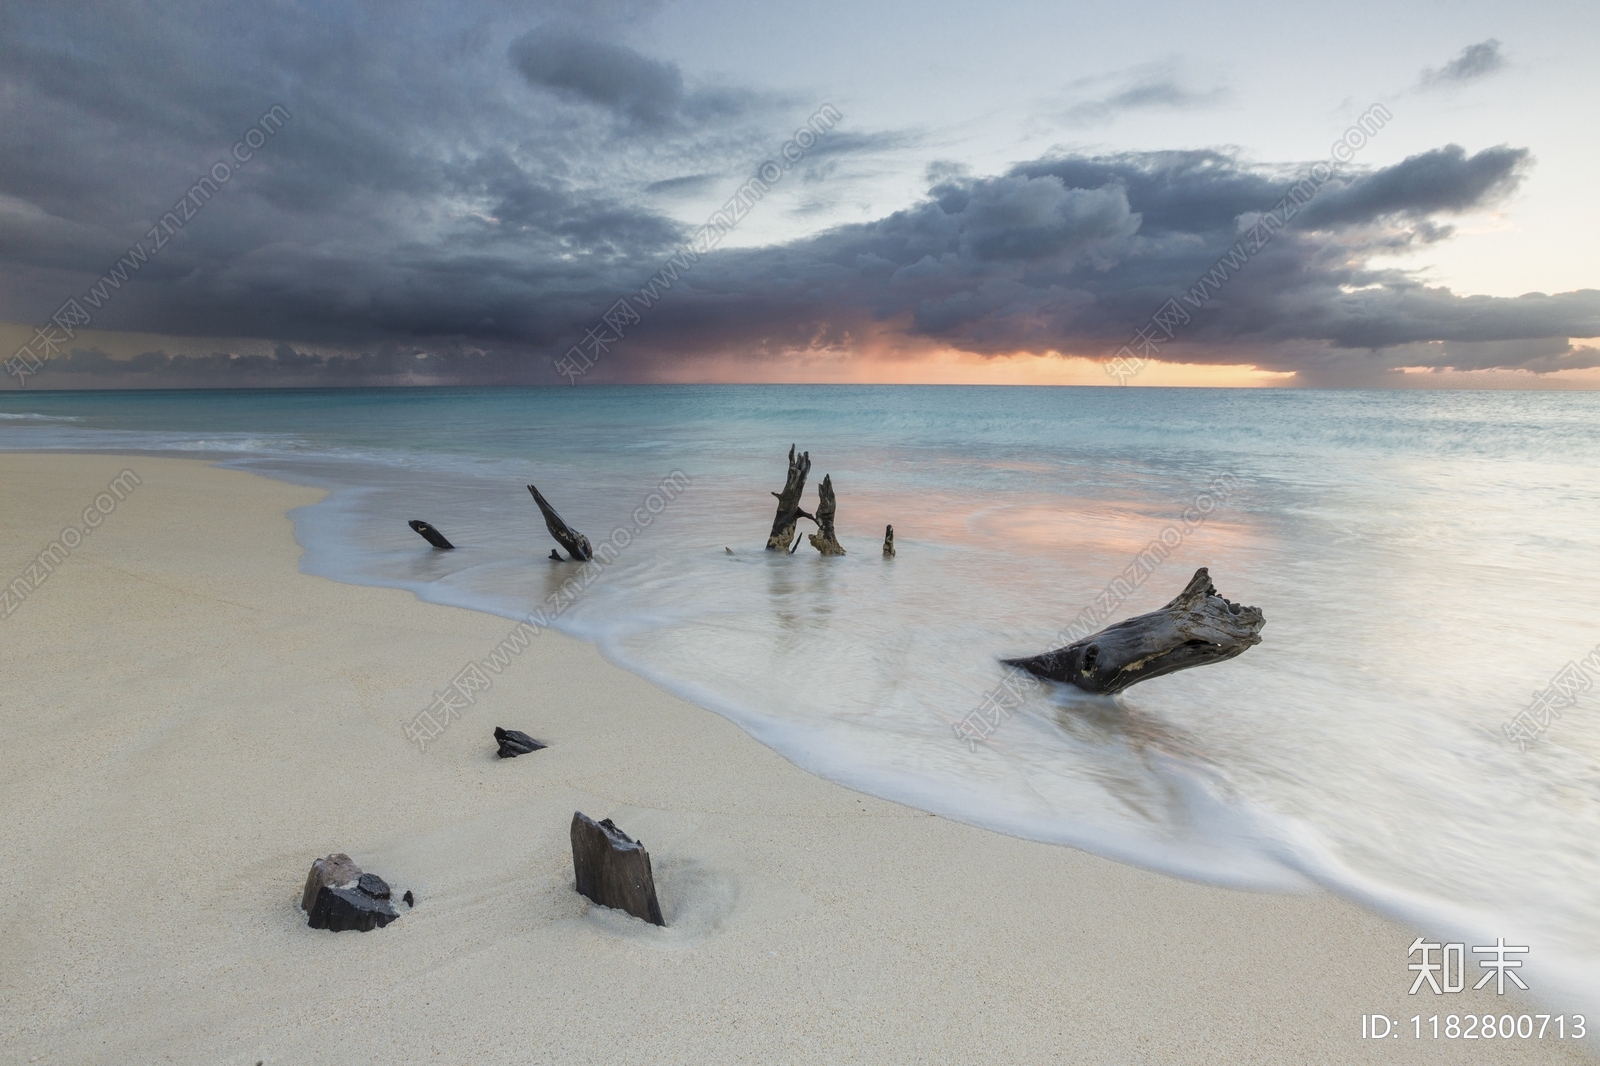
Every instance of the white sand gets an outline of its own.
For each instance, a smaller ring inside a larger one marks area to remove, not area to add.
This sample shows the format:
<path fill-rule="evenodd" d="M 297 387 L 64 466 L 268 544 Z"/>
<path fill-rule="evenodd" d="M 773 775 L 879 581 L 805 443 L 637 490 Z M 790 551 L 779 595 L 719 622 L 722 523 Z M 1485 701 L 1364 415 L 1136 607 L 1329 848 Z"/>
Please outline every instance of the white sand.
<path fill-rule="evenodd" d="M 1409 930 L 1324 894 L 1289 898 L 1186 883 L 1063 848 L 1009 838 L 875 799 L 805 774 L 731 725 L 604 662 L 593 648 L 548 632 L 424 755 L 404 738 L 401 726 L 467 663 L 485 656 L 511 628 L 496 618 L 300 575 L 288 511 L 317 493 L 191 462 L 140 457 L 0 455 L 0 573 L 8 583 L 125 467 L 143 483 L 0 627 L 0 923 L 0 1060 L 57 1063 L 976 1063 L 1567 1061 L 1572 1048 L 1537 1042 L 1361 1041 L 1361 1014 L 1535 1009 L 1528 999 L 1406 997 Z M 591 906 L 573 891 L 567 831 L 573 809 L 614 819 L 652 851 L 668 929 Z M 334 934 L 308 929 L 297 901 L 311 858 L 342 850 L 421 902 L 384 931 Z M 495 724 L 522 729 L 552 744 L 546 752 L 500 761 L 488 736 Z"/>

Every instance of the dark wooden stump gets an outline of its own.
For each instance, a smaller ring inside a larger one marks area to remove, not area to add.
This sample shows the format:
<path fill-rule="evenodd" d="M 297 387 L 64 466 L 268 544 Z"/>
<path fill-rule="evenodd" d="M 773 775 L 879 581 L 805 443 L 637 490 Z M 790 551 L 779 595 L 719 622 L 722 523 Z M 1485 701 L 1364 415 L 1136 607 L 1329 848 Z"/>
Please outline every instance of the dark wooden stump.
<path fill-rule="evenodd" d="M 552 536 L 574 561 L 588 561 L 592 559 L 593 553 L 589 540 L 585 536 L 569 526 L 549 504 L 533 484 L 527 487 L 541 511 Z"/>
<path fill-rule="evenodd" d="M 888 557 L 894 557 L 896 553 L 894 542 L 894 531 L 892 525 L 887 525 L 882 551 L 883 556 Z"/>
<path fill-rule="evenodd" d="M 777 510 L 767 544 L 767 550 L 789 551 L 795 537 L 797 522 L 802 517 L 815 521 L 814 517 L 804 512 L 800 505 L 811 464 L 807 451 L 796 456 L 795 446 L 791 445 L 786 483 L 782 492 L 773 494 L 778 500 Z"/>
<path fill-rule="evenodd" d="M 620 909 L 636 917 L 659 926 L 665 925 L 657 899 L 649 855 L 640 842 L 634 841 L 607 819 L 596 822 L 580 812 L 575 812 L 570 830 L 577 891 L 599 905 Z"/>
<path fill-rule="evenodd" d="M 523 732 L 496 727 L 492 733 L 499 746 L 497 754 L 501 758 L 511 758 L 543 749 L 547 746 Z"/>
<path fill-rule="evenodd" d="M 434 548 L 444 550 L 452 550 L 456 547 L 428 522 L 421 520 L 409 520 L 409 526 L 431 544 Z"/>
<path fill-rule="evenodd" d="M 836 509 L 836 497 L 831 481 L 831 475 L 825 475 L 824 481 L 819 486 L 819 504 L 814 520 L 818 526 L 818 533 L 810 534 L 808 538 L 812 546 L 825 556 L 844 556 L 846 552 L 837 539 L 834 527 L 834 516 Z"/>
<path fill-rule="evenodd" d="M 1115 694 L 1139 682 L 1180 670 L 1228 660 L 1260 642 L 1264 618 L 1260 608 L 1235 605 L 1216 592 L 1206 568 L 1199 568 L 1183 592 L 1159 610 L 1122 621 L 1066 647 L 1029 658 L 1004 660 L 1039 677 L 1072 684 L 1094 694 Z"/>

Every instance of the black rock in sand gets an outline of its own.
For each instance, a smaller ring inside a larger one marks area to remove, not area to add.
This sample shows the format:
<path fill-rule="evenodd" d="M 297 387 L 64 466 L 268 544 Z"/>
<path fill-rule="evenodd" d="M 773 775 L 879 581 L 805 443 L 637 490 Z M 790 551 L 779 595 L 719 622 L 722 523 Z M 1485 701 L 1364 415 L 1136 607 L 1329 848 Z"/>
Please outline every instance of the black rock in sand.
<path fill-rule="evenodd" d="M 542 749 L 547 746 L 523 732 L 496 727 L 493 735 L 499 746 L 497 754 L 501 758 L 512 758 Z"/>

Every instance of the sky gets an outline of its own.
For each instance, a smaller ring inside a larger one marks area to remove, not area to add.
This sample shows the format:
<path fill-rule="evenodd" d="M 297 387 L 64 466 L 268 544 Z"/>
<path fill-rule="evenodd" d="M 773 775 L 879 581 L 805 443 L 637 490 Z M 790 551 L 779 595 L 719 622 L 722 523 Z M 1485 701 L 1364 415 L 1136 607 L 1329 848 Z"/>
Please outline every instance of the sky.
<path fill-rule="evenodd" d="M 0 3 L 0 388 L 787 381 L 1362 387 L 1600 388 L 1600 203 L 1590 194 L 1600 12 L 1593 4 L 1264 5 L 810 2 L 267 3 L 245 5 Z"/>

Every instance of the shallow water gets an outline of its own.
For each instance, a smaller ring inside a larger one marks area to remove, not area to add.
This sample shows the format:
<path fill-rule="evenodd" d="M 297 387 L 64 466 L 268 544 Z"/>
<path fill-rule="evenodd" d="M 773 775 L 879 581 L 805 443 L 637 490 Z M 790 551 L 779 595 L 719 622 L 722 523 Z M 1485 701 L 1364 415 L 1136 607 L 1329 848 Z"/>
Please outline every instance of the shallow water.
<path fill-rule="evenodd" d="M 1562 668 L 1600 645 L 1600 397 L 1593 394 L 789 386 L 0 394 L 0 447 L 180 452 L 334 490 L 328 500 L 294 515 L 306 571 L 522 619 L 542 608 L 557 627 L 598 643 L 611 659 L 729 718 L 803 767 L 861 789 L 982 825 L 1220 883 L 1287 890 L 1317 882 L 1441 931 L 1533 945 L 1526 973 L 1590 995 L 1599 984 L 1600 697 L 1589 687 L 1522 752 L 1502 730 Z M 965 743 L 954 730 L 1007 675 L 997 659 L 1046 649 L 1085 608 L 1106 622 L 1160 606 L 1205 564 L 1224 596 L 1265 610 L 1264 643 L 1231 662 L 1157 679 L 1111 699 L 1034 686 L 981 743 Z M 835 482 L 844 559 L 762 551 L 791 440 Z M 545 561 L 552 544 L 523 485 L 531 481 L 611 559 L 574 598 L 559 592 L 578 567 Z M 436 553 L 404 525 L 411 517 L 433 521 L 460 549 Z M 1127 569 L 1165 531 L 1164 560 Z M 895 524 L 898 558 L 880 556 L 884 524 Z M 422 708 L 394 708 L 397 731 Z"/>

